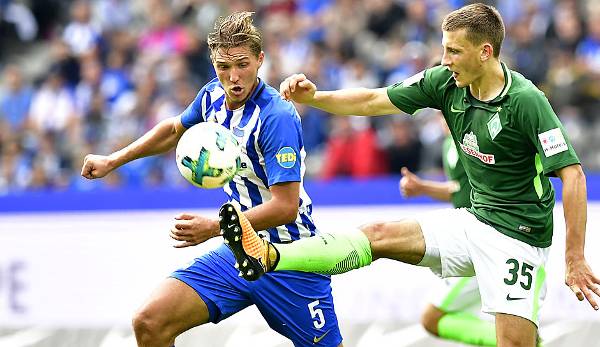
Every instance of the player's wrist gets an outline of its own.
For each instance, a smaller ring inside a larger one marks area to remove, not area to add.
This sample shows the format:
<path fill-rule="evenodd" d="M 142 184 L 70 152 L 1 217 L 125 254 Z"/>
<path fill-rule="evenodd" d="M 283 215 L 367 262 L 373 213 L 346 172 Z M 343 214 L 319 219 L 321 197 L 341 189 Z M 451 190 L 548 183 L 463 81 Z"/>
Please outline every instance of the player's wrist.
<path fill-rule="evenodd" d="M 122 161 L 120 160 L 120 156 L 117 154 L 120 152 L 115 152 L 107 156 L 107 167 L 108 167 L 110 171 L 114 170 L 120 166 L 121 164 L 122 166 Z"/>
<path fill-rule="evenodd" d="M 585 260 L 585 256 L 584 256 L 583 252 L 566 252 L 565 256 L 565 260 L 567 264 L 570 264 L 580 262 Z"/>

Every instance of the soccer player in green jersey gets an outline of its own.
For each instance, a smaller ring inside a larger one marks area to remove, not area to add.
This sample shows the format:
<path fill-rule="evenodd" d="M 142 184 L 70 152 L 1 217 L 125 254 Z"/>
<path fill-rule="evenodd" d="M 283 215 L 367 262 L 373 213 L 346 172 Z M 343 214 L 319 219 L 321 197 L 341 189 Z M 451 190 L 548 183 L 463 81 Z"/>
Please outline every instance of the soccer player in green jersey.
<path fill-rule="evenodd" d="M 502 63 L 498 57 L 504 36 L 504 27 L 501 16 L 493 7 L 482 4 L 472 4 L 447 14 L 442 24 L 442 66 L 431 68 L 386 88 L 372 89 L 358 88 L 333 91 L 318 91 L 315 85 L 302 74 L 289 76 L 279 87 L 284 98 L 316 107 L 333 114 L 368 116 L 396 114 L 402 111 L 413 114 L 420 109 L 429 107 L 442 110 L 472 187 L 471 208 L 437 210 L 399 221 L 366 225 L 354 232 L 326 234 L 288 244 L 273 245 L 257 237 L 248 223 L 234 206 L 225 203 L 220 212 L 222 235 L 234 251 L 242 277 L 253 278 L 265 271 L 293 270 L 337 274 L 368 265 L 375 259 L 387 258 L 430 268 L 441 277 L 468 277 L 477 274 L 482 302 L 482 310 L 495 315 L 496 337 L 499 346 L 535 346 L 540 309 L 546 294 L 545 268 L 553 231 L 554 192 L 548 176 L 556 175 L 562 180 L 564 216 L 566 224 L 565 282 L 580 301 L 586 299 L 596 311 L 600 279 L 594 275 L 584 256 L 585 233 L 587 214 L 586 179 L 577 157 L 561 124 L 544 95 L 528 80 Z"/>
<path fill-rule="evenodd" d="M 444 284 L 435 290 L 421 317 L 421 323 L 428 332 L 443 339 L 455 341 L 478 346 L 496 346 L 496 337 L 493 323 L 478 317 L 477 312 L 481 306 L 481 300 L 478 283 L 476 277 L 456 277 L 444 279 Z M 471 206 L 470 197 L 471 187 L 463 166 L 458 157 L 458 152 L 445 122 L 441 119 L 446 137 L 442 147 L 442 159 L 444 172 L 448 180 L 443 182 L 433 181 L 420 178 L 406 168 L 402 169 L 402 177 L 399 183 L 401 194 L 407 198 L 425 195 L 438 200 L 451 202 L 454 208 L 467 208 Z"/>

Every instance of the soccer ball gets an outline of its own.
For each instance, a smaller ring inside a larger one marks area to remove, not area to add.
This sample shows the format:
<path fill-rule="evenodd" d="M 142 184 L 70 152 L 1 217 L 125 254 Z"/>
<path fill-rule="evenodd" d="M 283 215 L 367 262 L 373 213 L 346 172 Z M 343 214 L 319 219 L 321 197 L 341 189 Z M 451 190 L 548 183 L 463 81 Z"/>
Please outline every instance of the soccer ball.
<path fill-rule="evenodd" d="M 203 122 L 190 127 L 182 136 L 179 141 L 176 148 L 176 161 L 178 169 L 184 178 L 197 187 L 206 188 L 215 188 L 222 187 L 232 179 L 238 171 L 241 165 L 240 154 L 241 152 L 237 141 L 231 131 L 217 123 L 211 122 Z"/>

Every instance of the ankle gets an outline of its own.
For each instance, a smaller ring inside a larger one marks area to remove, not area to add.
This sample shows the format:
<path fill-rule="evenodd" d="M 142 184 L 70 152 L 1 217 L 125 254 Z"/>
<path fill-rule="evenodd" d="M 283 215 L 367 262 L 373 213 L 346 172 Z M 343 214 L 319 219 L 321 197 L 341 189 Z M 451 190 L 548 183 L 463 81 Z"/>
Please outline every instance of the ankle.
<path fill-rule="evenodd" d="M 267 271 L 274 271 L 279 261 L 280 257 L 279 251 L 277 249 L 272 243 L 268 242 L 267 241 L 268 253 L 268 258 Z"/>

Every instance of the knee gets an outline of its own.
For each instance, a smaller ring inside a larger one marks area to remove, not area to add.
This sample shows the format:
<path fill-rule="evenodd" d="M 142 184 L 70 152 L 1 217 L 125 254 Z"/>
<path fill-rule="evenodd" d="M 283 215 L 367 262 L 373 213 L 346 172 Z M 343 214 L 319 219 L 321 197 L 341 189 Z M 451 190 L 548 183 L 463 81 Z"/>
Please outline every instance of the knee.
<path fill-rule="evenodd" d="M 425 243 L 417 222 L 413 220 L 407 219 L 395 222 L 380 222 L 364 225 L 359 228 L 368 237 L 371 247 L 373 260 L 380 258 L 389 258 L 412 264 L 417 264 L 422 258 L 425 251 Z"/>
<path fill-rule="evenodd" d="M 424 311 L 421 316 L 421 324 L 424 329 L 429 333 L 435 336 L 439 336 L 438 328 L 438 324 L 441 318 L 444 314 L 443 312 L 431 305 L 427 307 Z"/>
<path fill-rule="evenodd" d="M 145 346 L 154 346 L 157 342 L 164 341 L 169 339 L 168 332 L 165 326 L 156 316 L 151 314 L 149 311 L 142 308 L 142 309 L 135 313 L 134 317 L 132 319 L 132 325 L 137 340 Z"/>
<path fill-rule="evenodd" d="M 375 223 L 371 223 L 364 225 L 359 228 L 368 238 L 371 243 L 376 242 L 382 240 L 386 238 L 385 234 L 386 234 L 386 222 L 377 222 Z"/>

